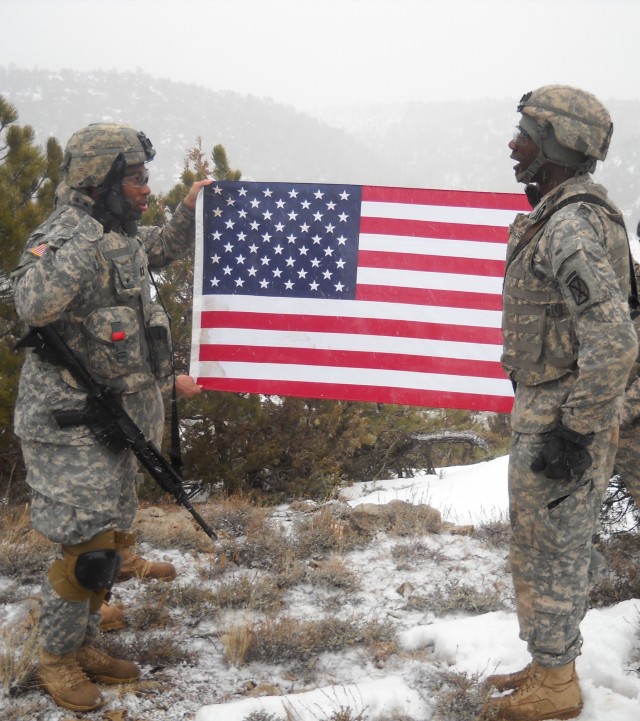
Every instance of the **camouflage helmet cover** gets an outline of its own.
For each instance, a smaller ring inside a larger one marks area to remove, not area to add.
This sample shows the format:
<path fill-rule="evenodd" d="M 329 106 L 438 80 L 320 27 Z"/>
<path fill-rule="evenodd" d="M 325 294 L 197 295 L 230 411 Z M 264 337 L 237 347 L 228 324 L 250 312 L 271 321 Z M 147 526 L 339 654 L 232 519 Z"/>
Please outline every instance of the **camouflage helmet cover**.
<path fill-rule="evenodd" d="M 564 147 L 578 152 L 595 160 L 605 160 L 613 130 L 613 125 L 609 113 L 595 96 L 580 89 L 564 85 L 547 85 L 525 94 L 521 99 L 517 111 L 532 118 L 543 132 L 545 127 L 550 125 L 559 144 Z"/>
<path fill-rule="evenodd" d="M 74 188 L 86 188 L 98 186 L 106 176 L 118 154 L 123 152 L 127 165 L 134 165 L 152 160 L 155 155 L 155 150 L 146 135 L 127 125 L 111 123 L 94 123 L 75 132 L 68 141 L 61 169 L 67 184 Z"/>

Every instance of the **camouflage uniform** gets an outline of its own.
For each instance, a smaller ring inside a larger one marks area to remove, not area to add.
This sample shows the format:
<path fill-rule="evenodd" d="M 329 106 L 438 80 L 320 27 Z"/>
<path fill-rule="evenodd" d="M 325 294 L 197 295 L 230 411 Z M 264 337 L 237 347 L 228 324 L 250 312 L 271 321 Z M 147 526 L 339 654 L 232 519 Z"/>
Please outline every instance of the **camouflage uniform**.
<path fill-rule="evenodd" d="M 95 378 L 120 392 L 125 409 L 150 440 L 160 445 L 164 413 L 160 388 L 172 374 L 168 319 L 151 300 L 149 268 L 161 268 L 191 249 L 194 236 L 194 212 L 181 203 L 166 227 L 140 227 L 133 238 L 117 228 L 108 233 L 91 215 L 93 202 L 87 194 L 62 184 L 58 187 L 54 213 L 31 235 L 13 278 L 17 313 L 26 324 L 38 326 L 53 323 Z M 138 464 L 130 450 L 115 454 L 100 445 L 84 424 L 60 429 L 51 411 L 83 409 L 87 396 L 67 371 L 29 352 L 22 369 L 15 415 L 15 430 L 21 440 L 28 471 L 27 481 L 33 490 L 32 526 L 54 542 L 71 546 L 88 542 L 102 532 L 130 527 L 136 510 L 135 478 Z M 61 597 L 46 578 L 42 588 L 41 643 L 49 654 L 66 655 L 98 634 L 100 602 L 72 601 Z"/>
<path fill-rule="evenodd" d="M 619 430 L 619 444 L 615 459 L 613 473 L 620 476 L 637 507 L 640 511 L 640 425 L 637 415 L 634 418 L 622 423 Z M 623 420 L 625 415 L 623 410 Z"/>
<path fill-rule="evenodd" d="M 597 530 L 599 513 L 613 464 L 622 395 L 637 349 L 637 339 L 628 311 L 629 279 L 628 242 L 623 228 L 612 221 L 610 212 L 600 205 L 581 201 L 568 204 L 554 212 L 549 211 L 570 196 L 588 193 L 608 202 L 605 190 L 580 173 L 548 192 L 529 215 L 519 215 L 511 226 L 504 291 L 503 365 L 516 385 L 512 422 L 513 435 L 509 466 L 510 521 L 512 528 L 511 564 L 521 636 L 534 659 L 545 667 L 559 667 L 571 662 L 580 652 L 582 641 L 579 626 L 586 611 L 587 593 L 597 574 L 598 558 L 592 547 L 592 536 Z M 558 423 L 580 434 L 592 434 L 591 465 L 579 478 L 555 480 L 530 469 L 545 443 L 545 435 Z M 514 255 L 514 250 L 525 233 L 538 223 L 531 240 Z"/>
<path fill-rule="evenodd" d="M 619 431 L 619 444 L 615 459 L 613 473 L 620 476 L 639 510 L 640 510 L 640 355 L 632 369 L 625 394 L 622 415 L 621 425 Z M 636 280 L 640 279 L 640 265 L 634 262 Z M 636 330 L 640 327 L 640 316 L 635 318 Z"/>

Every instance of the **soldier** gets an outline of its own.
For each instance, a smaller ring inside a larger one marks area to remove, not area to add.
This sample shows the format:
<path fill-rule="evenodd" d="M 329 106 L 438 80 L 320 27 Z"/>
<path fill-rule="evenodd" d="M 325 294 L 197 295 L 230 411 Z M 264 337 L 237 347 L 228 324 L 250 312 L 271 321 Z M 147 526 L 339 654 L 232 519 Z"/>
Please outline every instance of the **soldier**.
<path fill-rule="evenodd" d="M 639 466 L 640 458 L 640 356 L 633 367 L 626 390 L 622 413 L 622 420 L 619 433 L 619 443 L 614 465 L 613 473 L 620 476 L 635 503 L 637 509 L 640 510 L 640 470 Z M 636 278 L 636 287 L 640 278 L 640 264 L 634 261 L 634 270 Z M 636 329 L 640 328 L 640 316 L 634 313 Z M 640 222 L 637 229 L 637 236 L 640 237 Z"/>
<path fill-rule="evenodd" d="M 168 317 L 151 297 L 149 267 L 161 268 L 191 249 L 194 237 L 194 212 L 198 191 L 211 180 L 195 182 L 165 227 L 137 227 L 150 193 L 146 164 L 156 153 L 145 134 L 123 124 L 98 123 L 79 130 L 68 141 L 53 213 L 30 237 L 13 276 L 15 302 L 19 317 L 31 326 L 53 325 L 97 380 L 119 392 L 125 409 L 149 439 L 160 446 L 164 415 L 161 389 L 173 380 Z M 118 683 L 136 680 L 141 672 L 135 663 L 110 657 L 93 646 L 100 624 L 100 608 L 118 575 L 121 555 L 134 541 L 130 529 L 136 510 L 135 480 L 138 463 L 129 449 L 116 454 L 100 444 L 85 425 L 58 427 L 52 411 L 84 409 L 87 395 L 66 369 L 33 352 L 27 355 L 21 373 L 15 416 L 15 431 L 21 439 L 31 493 L 31 526 L 61 547 L 42 584 L 41 594 L 39 683 L 58 705 L 80 712 L 101 707 L 104 697 L 93 682 Z M 187 396 L 196 392 L 193 380 L 183 377 L 180 383 Z"/>
<path fill-rule="evenodd" d="M 526 641 L 532 660 L 521 672 L 490 677 L 488 684 L 512 694 L 487 700 L 486 718 L 526 721 L 577 717 L 582 710 L 582 696 L 574 665 L 582 644 L 580 625 L 586 611 L 588 593 L 596 578 L 599 559 L 592 544 L 617 445 L 621 403 L 627 377 L 637 354 L 637 338 L 629 313 L 630 269 L 628 240 L 620 212 L 608 199 L 606 189 L 591 180 L 597 161 L 605 159 L 613 128 L 608 112 L 592 94 L 567 86 L 547 85 L 524 95 L 517 108 L 522 117 L 509 146 L 517 181 L 525 183 L 534 211 L 518 215 L 510 229 L 503 297 L 503 366 L 515 385 L 509 475 L 511 541 L 510 562 L 521 638 Z"/>

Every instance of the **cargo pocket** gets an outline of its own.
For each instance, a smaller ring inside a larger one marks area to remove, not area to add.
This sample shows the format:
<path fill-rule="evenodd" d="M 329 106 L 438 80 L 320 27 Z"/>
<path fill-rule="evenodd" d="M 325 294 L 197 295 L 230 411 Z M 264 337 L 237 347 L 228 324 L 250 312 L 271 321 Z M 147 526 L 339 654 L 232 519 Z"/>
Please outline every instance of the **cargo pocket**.
<path fill-rule="evenodd" d="M 575 549 L 584 546 L 589 543 L 594 532 L 593 524 L 594 512 L 593 506 L 597 495 L 590 479 L 589 481 L 566 495 L 550 503 L 545 507 L 534 511 L 532 534 L 532 546 L 540 552 L 554 554 L 571 549 Z"/>
<path fill-rule="evenodd" d="M 128 253 L 120 256 L 113 254 L 110 259 L 115 269 L 114 278 L 114 287 L 117 299 L 121 301 L 126 301 L 132 298 L 140 296 L 142 291 L 142 283 L 145 271 L 143 266 L 138 265 L 133 257 Z"/>
<path fill-rule="evenodd" d="M 112 380 L 128 374 L 144 371 L 141 349 L 141 341 L 137 314 L 133 309 L 126 307 L 108 307 L 94 310 L 85 320 L 84 331 L 87 341 L 88 354 L 90 371 L 104 380 Z"/>

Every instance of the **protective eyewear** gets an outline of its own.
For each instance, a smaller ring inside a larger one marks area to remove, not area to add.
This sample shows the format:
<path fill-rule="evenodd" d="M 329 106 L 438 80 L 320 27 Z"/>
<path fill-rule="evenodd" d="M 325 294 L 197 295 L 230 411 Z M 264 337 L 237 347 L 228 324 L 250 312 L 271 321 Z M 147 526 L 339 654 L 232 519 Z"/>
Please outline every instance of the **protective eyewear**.
<path fill-rule="evenodd" d="M 149 171 L 142 171 L 129 175 L 125 175 L 122 181 L 122 184 L 134 187 L 142 187 L 148 184 L 149 180 Z"/>
<path fill-rule="evenodd" d="M 519 126 L 516 126 L 513 136 L 513 141 L 514 143 L 522 146 L 527 144 L 531 140 L 531 136 Z"/>

